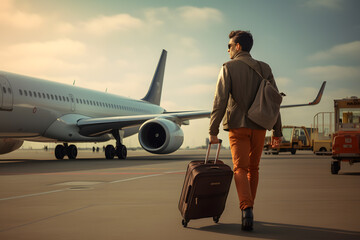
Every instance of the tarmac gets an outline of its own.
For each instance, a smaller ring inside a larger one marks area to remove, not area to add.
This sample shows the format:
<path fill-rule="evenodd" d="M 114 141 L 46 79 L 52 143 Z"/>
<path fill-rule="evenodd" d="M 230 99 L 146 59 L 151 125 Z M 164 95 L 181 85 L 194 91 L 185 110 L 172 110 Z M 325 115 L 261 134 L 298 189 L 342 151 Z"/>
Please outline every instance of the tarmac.
<path fill-rule="evenodd" d="M 68 239 L 106 240 L 119 239 L 169 239 L 173 240 L 210 239 L 277 239 L 281 240 L 298 239 L 360 239 L 360 164 L 343 164 L 338 175 L 331 175 L 330 170 L 331 156 L 318 156 L 309 151 L 298 151 L 295 156 L 285 152 L 278 155 L 263 155 L 260 165 L 260 180 L 254 209 L 255 223 L 253 232 L 241 231 L 241 214 L 234 183 L 232 183 L 225 210 L 217 225 L 211 218 L 190 221 L 186 229 L 181 224 L 182 218 L 178 209 L 178 203 L 187 165 L 192 160 L 203 160 L 206 150 L 180 150 L 170 155 L 154 155 L 141 151 L 129 151 L 127 160 L 105 160 L 102 152 L 94 153 L 87 151 L 80 151 L 76 160 L 54 160 L 53 151 L 19 150 L 6 155 L 0 155 L 0 240 L 37 239 Z M 231 166 L 231 151 L 223 149 L 220 154 L 220 159 Z"/>

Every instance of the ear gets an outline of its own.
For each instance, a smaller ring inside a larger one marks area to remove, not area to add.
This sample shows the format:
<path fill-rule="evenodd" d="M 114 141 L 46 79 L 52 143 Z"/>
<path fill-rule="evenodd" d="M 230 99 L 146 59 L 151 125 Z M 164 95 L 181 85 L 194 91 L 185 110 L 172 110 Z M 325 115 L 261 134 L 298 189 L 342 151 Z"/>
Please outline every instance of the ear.
<path fill-rule="evenodd" d="M 242 49 L 242 47 L 238 42 L 235 47 L 236 47 L 236 51 L 241 51 Z"/>

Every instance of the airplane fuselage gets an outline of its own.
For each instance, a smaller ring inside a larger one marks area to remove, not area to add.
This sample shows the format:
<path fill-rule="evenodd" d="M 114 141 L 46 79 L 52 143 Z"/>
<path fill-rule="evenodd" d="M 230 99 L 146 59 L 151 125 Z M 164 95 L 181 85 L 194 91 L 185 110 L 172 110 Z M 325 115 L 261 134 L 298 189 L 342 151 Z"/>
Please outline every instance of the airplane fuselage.
<path fill-rule="evenodd" d="M 110 139 L 110 135 L 106 134 L 94 137 L 80 135 L 76 124 L 79 119 L 118 116 L 126 116 L 150 114 L 159 114 L 164 112 L 163 107 L 140 100 L 136 100 L 103 92 L 73 86 L 10 73 L 0 72 L 1 85 L 0 98 L 0 138 L 15 138 L 32 141 L 61 142 L 83 142 L 106 141 Z M 134 134 L 138 128 L 130 128 L 124 131 L 124 137 Z M 63 122 L 67 129 L 60 127 Z"/>

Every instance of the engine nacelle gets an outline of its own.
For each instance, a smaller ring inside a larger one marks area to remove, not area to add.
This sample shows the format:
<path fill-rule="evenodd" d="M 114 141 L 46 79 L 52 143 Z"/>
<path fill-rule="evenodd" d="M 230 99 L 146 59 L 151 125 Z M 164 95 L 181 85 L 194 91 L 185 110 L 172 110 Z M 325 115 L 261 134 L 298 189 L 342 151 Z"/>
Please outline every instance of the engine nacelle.
<path fill-rule="evenodd" d="M 16 150 L 21 147 L 24 141 L 23 140 L 19 140 L 6 138 L 0 138 L 0 154 L 5 154 Z"/>
<path fill-rule="evenodd" d="M 179 125 L 169 120 L 160 118 L 158 119 L 152 119 L 147 121 L 140 127 L 138 136 L 140 144 L 145 150 L 152 153 L 163 154 L 171 153 L 179 149 L 182 144 L 184 139 L 184 135 L 182 130 Z"/>

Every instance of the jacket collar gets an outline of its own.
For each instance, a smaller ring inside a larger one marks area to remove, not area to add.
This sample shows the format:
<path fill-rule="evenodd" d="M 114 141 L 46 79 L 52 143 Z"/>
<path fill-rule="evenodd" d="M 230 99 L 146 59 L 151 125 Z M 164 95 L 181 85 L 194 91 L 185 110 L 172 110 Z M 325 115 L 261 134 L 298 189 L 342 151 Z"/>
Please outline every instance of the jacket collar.
<path fill-rule="evenodd" d="M 244 57 L 251 57 L 250 53 L 245 51 L 241 51 L 237 53 L 236 53 L 233 59 L 235 60 L 236 59 Z"/>

